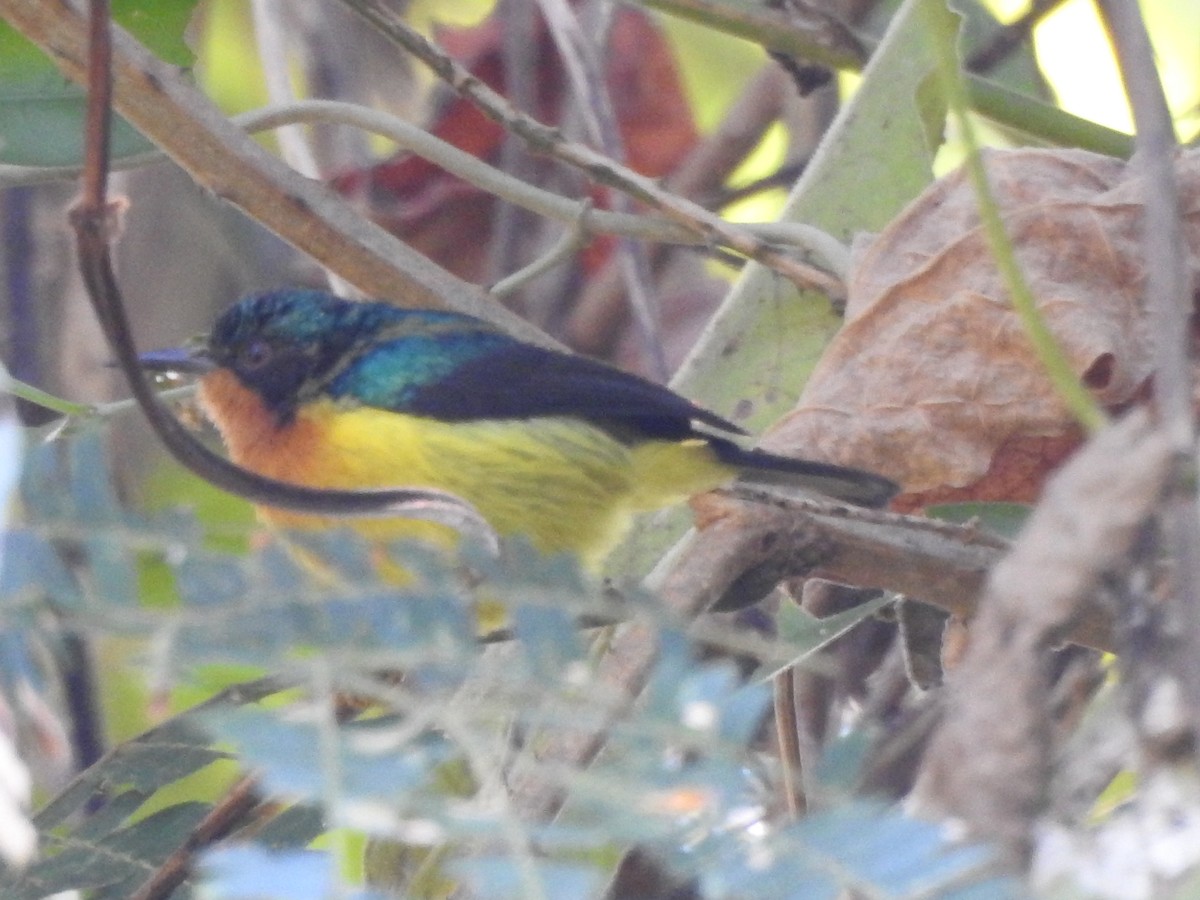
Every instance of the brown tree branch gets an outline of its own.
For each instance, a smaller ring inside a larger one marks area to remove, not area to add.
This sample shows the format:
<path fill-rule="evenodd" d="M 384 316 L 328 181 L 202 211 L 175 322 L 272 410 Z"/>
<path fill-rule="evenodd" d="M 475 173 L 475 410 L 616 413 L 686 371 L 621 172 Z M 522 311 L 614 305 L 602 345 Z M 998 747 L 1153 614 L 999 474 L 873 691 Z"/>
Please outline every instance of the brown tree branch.
<path fill-rule="evenodd" d="M 231 833 L 245 822 L 261 801 L 258 791 L 258 779 L 254 776 L 243 776 L 197 825 L 184 843 L 164 860 L 153 874 L 131 895 L 130 900 L 166 900 L 188 877 L 194 857 L 205 848 Z"/>
<path fill-rule="evenodd" d="M 767 569 L 775 579 L 817 576 L 852 586 L 883 588 L 935 605 L 967 620 L 973 616 L 990 569 L 1004 556 L 1008 543 L 969 526 L 952 525 L 919 518 L 756 493 L 752 501 L 720 491 L 706 497 L 701 513 L 707 523 L 672 562 L 657 591 L 674 614 L 689 620 L 715 605 L 747 570 Z M 605 745 L 607 727 L 587 732 L 555 733 L 539 744 L 535 765 L 514 772 L 510 778 L 515 808 L 534 820 L 554 816 L 564 800 L 569 771 L 588 765 Z M 635 622 L 622 626 L 600 666 L 600 681 L 628 699 L 624 707 L 617 703 L 607 714 L 614 723 L 643 690 L 657 659 L 657 630 L 654 624 Z M 1085 606 L 1055 639 L 1108 650 L 1114 646 L 1110 612 L 1093 604 Z"/>

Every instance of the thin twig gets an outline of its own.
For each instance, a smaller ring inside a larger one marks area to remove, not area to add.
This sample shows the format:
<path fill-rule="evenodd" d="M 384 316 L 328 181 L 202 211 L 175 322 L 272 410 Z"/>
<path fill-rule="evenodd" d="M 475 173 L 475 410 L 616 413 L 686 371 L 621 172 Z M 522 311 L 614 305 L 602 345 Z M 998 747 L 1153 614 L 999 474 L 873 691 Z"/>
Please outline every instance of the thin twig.
<path fill-rule="evenodd" d="M 232 121 L 252 133 L 298 123 L 349 125 L 390 139 L 398 145 L 429 160 L 484 191 L 553 220 L 578 228 L 581 202 L 516 179 L 415 126 L 387 113 L 350 103 L 326 100 L 305 100 L 277 107 L 273 106 L 237 115 Z M 848 251 L 839 241 L 811 226 L 790 222 L 742 223 L 742 227 L 758 236 L 761 240 L 796 248 L 820 262 L 824 268 L 841 279 L 848 267 Z M 586 218 L 589 231 L 657 242 L 695 246 L 707 243 L 692 230 L 660 217 L 594 209 Z M 83 167 L 32 167 L 0 166 L 0 185 L 39 183 L 77 177 Z M 123 159 L 118 165 L 123 168 L 148 164 L 166 158 L 160 150 Z"/>
<path fill-rule="evenodd" d="M 231 121 L 252 133 L 296 123 L 345 124 L 384 136 L 485 191 L 557 221 L 574 224 L 578 216 L 579 201 L 551 193 L 510 176 L 401 119 L 373 109 L 339 101 L 307 100 L 238 114 Z M 729 156 L 729 136 L 722 131 L 705 140 L 681 170 L 668 179 L 673 188 L 688 196 L 712 189 L 742 156 L 741 147 L 757 143 L 757 130 L 752 141 L 739 134 L 733 157 L 714 160 L 712 154 Z M 834 239 L 800 222 L 740 223 L 763 241 L 794 246 L 810 255 L 839 277 L 845 275 L 848 252 Z M 697 245 L 708 243 L 706 237 L 659 217 L 597 211 L 589 218 L 591 230 L 658 242 Z M 0 186 L 7 187 L 48 183 L 76 178 L 82 173 L 82 166 L 30 166 L 0 165 Z M 111 168 L 125 170 L 152 164 L 167 158 L 165 151 L 153 150 L 112 160 Z M 741 125 L 740 111 L 745 109 L 744 98 L 734 105 Z M 740 197 L 736 191 L 719 202 L 729 202 Z M 780 183 L 788 183 L 795 178 L 780 174 Z M 745 95 L 756 93 L 758 88 L 751 85 Z M 746 190 L 756 190 L 767 185 L 752 185 Z"/>
<path fill-rule="evenodd" d="M 1015 20 L 995 30 L 981 46 L 974 50 L 964 63 L 964 68 L 969 72 L 986 74 L 999 65 L 1025 41 L 1029 39 L 1034 27 L 1056 9 L 1063 4 L 1064 0 L 1032 0 L 1028 9 Z"/>
<path fill-rule="evenodd" d="M 237 829 L 260 804 L 257 776 L 248 775 L 239 780 L 209 811 L 188 836 L 184 843 L 166 858 L 152 875 L 130 896 L 130 900 L 166 900 L 189 876 L 193 860 L 199 852 Z"/>
<path fill-rule="evenodd" d="M 562 196 L 514 178 L 404 120 L 380 111 L 347 102 L 325 100 L 306 100 L 283 106 L 266 108 L 237 116 L 234 121 L 253 132 L 292 123 L 341 124 L 355 127 L 387 138 L 479 188 L 540 215 L 574 226 L 578 223 L 581 201 Z M 707 242 L 693 230 L 664 218 L 594 209 L 587 217 L 588 229 L 638 239 L 695 246 Z M 837 270 L 847 255 L 845 248 L 834 239 L 800 223 L 766 222 L 741 226 L 764 241 L 794 245 L 824 261 L 828 257 L 830 270 Z"/>
<path fill-rule="evenodd" d="M 500 280 L 488 290 L 490 294 L 502 298 L 513 294 L 534 279 L 571 258 L 587 243 L 589 232 L 588 218 L 593 212 L 591 200 L 586 200 L 581 203 L 579 214 L 576 223 L 567 231 L 544 253 L 524 267 Z"/>
<path fill-rule="evenodd" d="M 87 78 L 88 100 L 85 123 L 85 144 L 86 160 L 82 178 L 80 207 L 91 209 L 102 224 L 107 224 L 108 217 L 115 214 L 115 210 L 109 210 L 107 200 L 112 91 L 111 72 L 112 63 L 111 22 L 108 0 L 90 0 L 88 30 Z"/>
<path fill-rule="evenodd" d="M 565 140 L 559 130 L 545 124 L 518 110 L 432 42 L 410 27 L 393 8 L 381 0 L 341 0 L 349 7 L 378 29 L 381 34 L 418 58 L 459 94 L 477 105 L 483 113 L 529 144 L 534 152 L 548 155 L 578 168 L 597 184 L 619 190 L 691 231 L 701 240 L 723 245 L 759 262 L 793 281 L 802 288 L 818 290 L 835 299 L 843 298 L 844 288 L 838 280 L 779 251 L 742 227 L 728 222 L 697 204 L 663 190 L 655 180 L 638 174 L 586 146 Z"/>
<path fill-rule="evenodd" d="M 808 4 L 804 15 L 792 6 L 785 11 L 772 8 L 766 4 L 733 3 L 726 0 L 638 0 L 639 5 L 701 24 L 760 43 L 764 49 L 838 70 L 860 70 L 870 55 L 869 42 L 855 33 L 831 11 L 835 7 L 824 7 L 820 4 Z"/>
<path fill-rule="evenodd" d="M 776 64 L 766 63 L 742 91 L 714 132 L 703 137 L 667 177 L 665 184 L 671 191 L 702 203 L 706 208 L 721 209 L 711 198 L 718 194 L 739 163 L 759 144 L 768 127 L 782 115 L 785 101 L 792 91 L 786 75 Z M 628 307 L 615 261 L 610 260 L 589 279 L 572 304 L 562 329 L 570 345 L 578 351 L 604 357 L 610 355 L 626 328 Z M 811 258 L 844 281 L 846 272 L 842 265 L 849 256 L 848 250 L 839 244 L 841 263 L 819 253 Z M 665 247 L 649 247 L 652 267 L 662 270 L 669 258 Z M 720 254 L 733 269 L 741 265 L 742 260 Z"/>
<path fill-rule="evenodd" d="M 285 105 L 297 100 L 292 84 L 292 72 L 285 42 L 288 31 L 283 16 L 286 10 L 272 0 L 252 0 L 251 5 L 255 39 L 268 94 L 273 105 Z M 320 178 L 320 169 L 303 129 L 297 126 L 279 128 L 276 134 L 281 154 L 291 167 L 307 178 Z"/>
<path fill-rule="evenodd" d="M 1189 358 L 1193 306 L 1175 163 L 1178 146 L 1174 125 L 1156 66 L 1154 52 L 1138 5 L 1120 0 L 1099 0 L 1098 7 L 1112 41 L 1135 122 L 1137 151 L 1132 164 L 1140 172 L 1143 190 L 1146 304 L 1155 341 L 1156 365 L 1154 376 L 1155 403 L 1174 456 L 1174 471 L 1160 514 L 1166 538 L 1175 561 L 1172 602 L 1180 636 L 1175 665 L 1188 693 L 1194 728 L 1200 729 L 1200 517 L 1197 510 L 1196 441 L 1193 417 L 1193 361 Z"/>
<path fill-rule="evenodd" d="M 796 671 L 790 668 L 773 676 L 774 716 L 784 796 L 790 816 L 795 820 L 807 812 L 807 802 L 803 787 L 802 769 L 803 765 L 799 739 L 799 724 L 797 715 L 795 683 Z"/>
<path fill-rule="evenodd" d="M 640 4 L 674 16 L 700 22 L 708 27 L 758 43 L 763 47 L 824 64 L 839 70 L 859 71 L 873 50 L 868 39 L 857 37 L 865 49 L 856 53 L 843 46 L 831 53 L 822 48 L 820 39 L 814 33 L 813 26 L 820 27 L 820 22 L 804 23 L 759 4 L 733 3 L 726 0 L 639 0 Z M 1050 104 L 1006 88 L 985 78 L 972 75 L 965 80 L 973 110 L 1000 124 L 1056 145 L 1082 148 L 1126 159 L 1133 152 L 1130 136 L 1066 112 Z"/>
<path fill-rule="evenodd" d="M 1107 422 L 1107 416 L 1073 369 L 1060 343 L 1045 321 L 1018 260 L 990 184 L 972 119 L 969 114 L 968 96 L 955 52 L 958 20 L 946 7 L 935 0 L 924 0 L 923 8 L 930 30 L 943 89 L 966 151 L 965 165 L 976 195 L 980 219 L 994 262 L 1033 350 L 1060 398 L 1077 421 L 1093 434 Z"/>
<path fill-rule="evenodd" d="M 588 28 L 589 34 L 603 33 L 604 41 L 589 41 L 573 9 L 565 0 L 537 0 L 571 83 L 592 142 L 615 162 L 625 163 L 626 156 L 617 118 L 596 47 L 606 42 L 611 29 L 611 18 L 600 28 Z M 652 274 L 648 251 L 642 244 L 623 239 L 617 246 L 618 260 L 627 299 L 649 372 L 657 379 L 665 382 L 670 376 L 663 345 L 659 310 L 651 290 Z M 616 211 L 628 213 L 633 209 L 630 198 L 622 192 L 610 197 Z M 584 10 L 607 17 L 612 11 L 607 4 L 593 4 Z"/>

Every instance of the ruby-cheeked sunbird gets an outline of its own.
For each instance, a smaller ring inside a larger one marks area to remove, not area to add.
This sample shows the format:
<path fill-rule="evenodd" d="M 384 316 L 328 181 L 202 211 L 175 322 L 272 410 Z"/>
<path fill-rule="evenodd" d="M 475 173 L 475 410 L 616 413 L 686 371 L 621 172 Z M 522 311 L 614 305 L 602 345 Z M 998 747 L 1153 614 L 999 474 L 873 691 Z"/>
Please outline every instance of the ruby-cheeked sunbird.
<path fill-rule="evenodd" d="M 452 312 L 406 309 L 379 302 L 352 302 L 318 290 L 286 289 L 251 295 L 221 315 L 202 349 L 152 352 L 141 357 L 146 368 L 200 374 L 199 397 L 235 463 L 270 478 L 326 489 L 417 487 L 445 490 L 472 503 L 499 535 L 525 535 L 542 552 L 572 551 L 594 569 L 626 531 L 635 513 L 660 508 L 739 478 L 796 485 L 855 504 L 879 507 L 897 491 L 893 482 L 866 472 L 739 447 L 729 436 L 744 433 L 737 426 L 654 383 L 596 361 L 523 342 L 478 318 Z M 416 520 L 364 518 L 349 521 L 372 540 L 412 536 L 444 540 L 447 526 Z M 278 509 L 260 508 L 261 519 L 287 527 L 318 527 L 346 523 Z"/>

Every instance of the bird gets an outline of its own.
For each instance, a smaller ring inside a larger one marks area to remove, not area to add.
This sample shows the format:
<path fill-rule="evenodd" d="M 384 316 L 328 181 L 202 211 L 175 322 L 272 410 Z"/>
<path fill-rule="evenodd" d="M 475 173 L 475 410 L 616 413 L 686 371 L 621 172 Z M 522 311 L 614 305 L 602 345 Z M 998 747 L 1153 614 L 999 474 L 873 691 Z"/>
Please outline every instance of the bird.
<path fill-rule="evenodd" d="M 574 553 L 586 569 L 597 570 L 640 513 L 665 507 L 738 479 L 789 484 L 861 506 L 883 507 L 898 490 L 890 480 L 866 471 L 744 448 L 737 441 L 745 435 L 738 426 L 661 385 L 590 358 L 522 341 L 481 318 L 450 311 L 406 308 L 386 302 L 346 300 L 317 289 L 285 288 L 251 294 L 224 311 L 200 345 L 142 353 L 143 368 L 197 375 L 200 407 L 216 428 L 232 461 L 262 476 L 322 489 L 416 487 L 443 490 L 470 502 L 500 536 L 524 536 L 542 553 Z M 350 525 L 373 542 L 412 538 L 448 545 L 456 539 L 446 524 L 399 518 L 355 518 Z M 274 527 L 310 529 L 343 526 L 347 520 L 260 505 L 257 516 Z"/>

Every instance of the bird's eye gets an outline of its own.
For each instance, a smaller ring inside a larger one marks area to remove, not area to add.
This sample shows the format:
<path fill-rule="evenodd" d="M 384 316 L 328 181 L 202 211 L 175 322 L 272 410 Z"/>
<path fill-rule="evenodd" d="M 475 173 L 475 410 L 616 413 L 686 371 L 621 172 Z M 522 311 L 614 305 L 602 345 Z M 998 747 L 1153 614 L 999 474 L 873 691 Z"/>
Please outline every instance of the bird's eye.
<path fill-rule="evenodd" d="M 271 360 L 273 353 L 273 348 L 268 342 L 261 340 L 253 340 L 242 348 L 238 355 L 238 368 L 243 371 L 254 371 L 262 368 Z"/>

